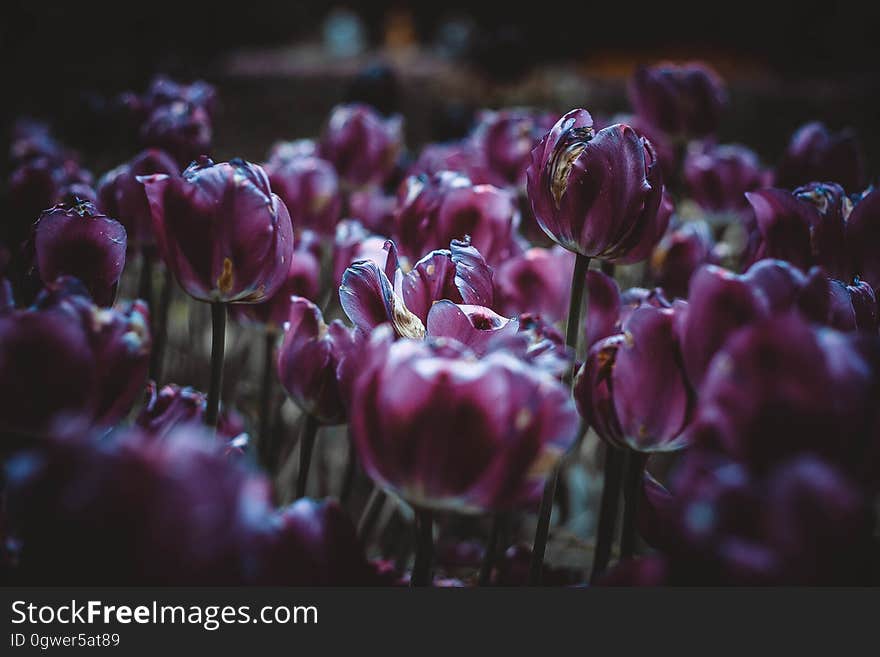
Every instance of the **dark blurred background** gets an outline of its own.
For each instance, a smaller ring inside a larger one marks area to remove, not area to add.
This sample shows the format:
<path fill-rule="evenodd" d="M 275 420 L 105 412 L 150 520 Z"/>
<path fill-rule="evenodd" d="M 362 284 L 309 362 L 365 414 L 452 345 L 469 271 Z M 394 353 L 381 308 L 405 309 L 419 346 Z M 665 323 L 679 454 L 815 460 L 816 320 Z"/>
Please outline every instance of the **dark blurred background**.
<path fill-rule="evenodd" d="M 669 59 L 703 58 L 713 64 L 729 81 L 733 103 L 720 137 L 750 144 L 772 162 L 797 124 L 816 117 L 834 127 L 853 126 L 865 141 L 872 166 L 877 164 L 880 85 L 878 78 L 880 3 L 834 2 L 656 2 L 643 5 L 611 2 L 549 3 L 478 3 L 453 0 L 421 4 L 385 1 L 358 4 L 298 0 L 251 0 L 233 3 L 154 0 L 145 3 L 4 1 L 1 33 L 4 88 L 2 111 L 4 134 L 14 117 L 25 112 L 52 120 L 62 137 L 85 151 L 105 133 L 93 119 L 110 96 L 126 89 L 142 90 L 153 75 L 162 71 L 185 80 L 201 76 L 219 86 L 223 110 L 216 127 L 217 156 L 262 157 L 271 140 L 314 134 L 333 103 L 360 94 L 351 81 L 364 67 L 380 63 L 392 66 L 399 84 L 379 93 L 374 101 L 405 113 L 409 145 L 461 135 L 475 107 L 534 103 L 563 111 L 580 104 L 600 115 L 626 110 L 625 81 L 637 63 Z"/>

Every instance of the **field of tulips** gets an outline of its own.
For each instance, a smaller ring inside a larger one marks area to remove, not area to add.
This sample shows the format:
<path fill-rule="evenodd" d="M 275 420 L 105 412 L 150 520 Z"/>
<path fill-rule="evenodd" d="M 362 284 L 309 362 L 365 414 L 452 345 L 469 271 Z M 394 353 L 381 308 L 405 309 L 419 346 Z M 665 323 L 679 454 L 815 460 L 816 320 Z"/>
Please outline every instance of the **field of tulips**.
<path fill-rule="evenodd" d="M 730 103 L 725 82 L 705 63 L 640 66 L 628 86 L 632 114 L 611 116 L 594 107 L 558 114 L 524 106 L 482 111 L 465 139 L 406 148 L 403 118 L 355 101 L 334 107 L 315 139 L 276 142 L 262 162 L 210 159 L 224 88 L 163 78 L 117 99 L 118 119 L 144 149 L 109 171 L 92 172 L 47 124 L 21 117 L 11 138 L 0 251 L 0 579 L 17 584 L 300 585 L 439 586 L 880 585 L 877 493 L 880 488 L 880 191 L 855 134 L 814 122 L 791 126 L 791 139 L 771 167 L 746 145 L 719 143 L 716 134 Z"/>

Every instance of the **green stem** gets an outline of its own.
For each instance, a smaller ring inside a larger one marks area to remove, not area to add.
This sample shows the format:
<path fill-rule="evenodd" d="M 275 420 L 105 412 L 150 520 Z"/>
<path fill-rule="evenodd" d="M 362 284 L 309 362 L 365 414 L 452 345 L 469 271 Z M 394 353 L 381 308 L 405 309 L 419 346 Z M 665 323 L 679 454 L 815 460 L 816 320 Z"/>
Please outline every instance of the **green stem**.
<path fill-rule="evenodd" d="M 300 443 L 300 466 L 298 474 L 296 489 L 296 500 L 305 497 L 309 471 L 315 442 L 319 427 L 319 423 L 316 417 L 307 412 L 304 419 Z"/>
<path fill-rule="evenodd" d="M 222 385 L 225 344 L 226 321 L 227 315 L 225 303 L 220 302 L 211 303 L 212 325 L 211 378 L 208 392 L 207 405 L 205 417 L 206 424 L 210 427 L 216 428 L 219 417 L 220 401 Z"/>
<path fill-rule="evenodd" d="M 258 452 L 260 463 L 268 472 L 272 473 L 274 447 L 272 439 L 272 433 L 271 419 L 275 344 L 277 335 L 274 329 L 266 329 L 264 339 L 264 355 L 260 395 L 259 414 L 259 435 Z"/>
<path fill-rule="evenodd" d="M 531 586 L 540 585 L 542 575 L 544 556 L 549 535 L 550 522 L 557 478 L 559 471 L 558 465 L 548 478 L 543 494 L 539 513 L 530 566 L 528 582 Z M 566 337 L 566 344 L 572 351 L 576 351 L 579 337 L 581 313 L 585 289 L 585 278 L 590 262 L 589 257 L 577 253 L 573 273 L 567 322 Z"/>
<path fill-rule="evenodd" d="M 603 484 L 601 498 L 596 541 L 590 582 L 595 582 L 607 567 L 610 557 L 617 520 L 623 464 L 623 452 L 619 448 L 606 444 Z"/>

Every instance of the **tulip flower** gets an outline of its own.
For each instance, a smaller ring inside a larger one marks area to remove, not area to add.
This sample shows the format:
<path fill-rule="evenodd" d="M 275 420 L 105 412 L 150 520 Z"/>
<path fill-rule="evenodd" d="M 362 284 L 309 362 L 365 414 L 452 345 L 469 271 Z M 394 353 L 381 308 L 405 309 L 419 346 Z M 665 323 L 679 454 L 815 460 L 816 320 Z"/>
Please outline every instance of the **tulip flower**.
<path fill-rule="evenodd" d="M 741 212 L 749 207 L 744 194 L 765 186 L 769 182 L 756 154 L 745 146 L 734 144 L 692 148 L 688 151 L 683 166 L 683 174 L 690 195 L 704 210 L 715 213 L 728 212 Z"/>
<path fill-rule="evenodd" d="M 185 167 L 194 160 L 209 153 L 212 147 L 213 131 L 210 117 L 205 107 L 182 101 L 176 101 L 166 105 L 161 105 L 151 112 L 140 130 L 140 138 L 145 147 L 160 149 L 170 154 L 176 161 L 179 168 Z"/>
<path fill-rule="evenodd" d="M 337 319 L 326 325 L 320 309 L 307 299 L 292 297 L 290 303 L 288 319 L 284 326 L 283 341 L 278 353 L 277 366 L 279 379 L 288 394 L 303 411 L 305 415 L 302 439 L 300 443 L 301 454 L 300 471 L 297 483 L 297 498 L 303 497 L 305 493 L 312 449 L 320 426 L 337 424 L 346 421 L 346 412 L 337 371 L 340 363 L 353 348 L 356 342 L 353 332 Z"/>
<path fill-rule="evenodd" d="M 519 255 L 502 262 L 496 269 L 494 278 L 499 311 L 508 316 L 514 316 L 524 313 L 532 313 L 552 322 L 565 320 L 574 260 L 573 254 L 557 245 L 549 249 L 534 247 Z"/>
<path fill-rule="evenodd" d="M 136 179 L 140 176 L 159 174 L 176 175 L 179 171 L 178 166 L 168 154 L 156 149 L 147 149 L 139 154 L 130 161 L 106 173 L 99 181 L 97 191 L 98 205 L 102 212 L 114 217 L 125 227 L 128 239 L 127 244 L 130 251 L 139 251 L 154 244 L 151 214 L 143 185 Z"/>
<path fill-rule="evenodd" d="M 447 171 L 430 178 L 409 178 L 402 186 L 398 197 L 399 201 L 396 232 L 400 237 L 401 250 L 408 256 L 417 257 L 433 249 L 441 248 L 453 240 L 462 240 L 468 236 L 490 264 L 497 264 L 521 251 L 516 238 L 520 217 L 513 195 L 509 192 L 490 185 L 474 185 L 464 176 Z"/>
<path fill-rule="evenodd" d="M 0 314 L 0 356 L 3 384 L 9 392 L 2 401 L 3 430 L 32 435 L 43 435 L 53 423 L 66 417 L 78 416 L 92 426 L 105 428 L 113 425 L 127 413 L 141 392 L 146 378 L 150 346 L 147 309 L 142 302 L 133 302 L 119 309 L 98 308 L 88 297 L 84 288 L 75 281 L 62 279 L 38 298 L 35 307 Z"/>
<path fill-rule="evenodd" d="M 177 82 L 166 76 L 155 76 L 145 94 L 139 99 L 149 112 L 159 107 L 181 102 L 189 103 L 204 109 L 209 115 L 213 115 L 218 101 L 216 87 L 202 80 L 197 80 L 189 84 L 184 84 Z"/>
<path fill-rule="evenodd" d="M 350 214 L 355 217 L 370 231 L 380 234 L 390 234 L 394 229 L 394 217 L 397 206 L 396 197 L 392 194 L 385 194 L 380 188 L 369 187 L 353 191 L 349 197 L 349 206 Z"/>
<path fill-rule="evenodd" d="M 57 205 L 43 213 L 34 226 L 33 246 L 35 263 L 43 284 L 52 284 L 59 276 L 74 276 L 85 284 L 90 294 L 99 305 L 106 306 L 112 305 L 125 262 L 126 230 L 118 221 L 99 213 L 92 203 L 83 202 L 73 205 Z"/>
<path fill-rule="evenodd" d="M 322 235 L 333 235 L 340 216 L 342 203 L 336 171 L 330 163 L 317 157 L 304 156 L 286 159 L 279 164 L 266 164 L 266 172 L 273 190 L 285 204 L 298 229 L 311 229 Z"/>
<path fill-rule="evenodd" d="M 474 133 L 474 139 L 482 150 L 488 166 L 503 180 L 509 185 L 525 186 L 525 173 L 530 160 L 530 153 L 544 134 L 552 128 L 558 117 L 547 113 L 541 114 L 524 109 L 518 108 L 494 112 L 488 111 L 482 113 Z"/>
<path fill-rule="evenodd" d="M 351 433 L 362 465 L 373 480 L 398 494 L 418 509 L 423 523 L 430 524 L 430 510 L 455 510 L 467 513 L 506 510 L 536 502 L 556 462 L 575 441 L 578 421 L 566 388 L 541 369 L 530 367 L 505 352 L 494 352 L 479 360 L 453 343 L 404 340 L 392 343 L 391 329 L 374 331 L 360 376 L 355 383 Z M 427 571 L 412 574 L 414 583 L 427 584 Z M 469 455 L 460 459 L 460 448 Z"/>
<path fill-rule="evenodd" d="M 388 253 L 384 246 L 388 238 L 370 232 L 363 224 L 356 220 L 346 219 L 337 224 L 333 247 L 333 263 L 334 281 L 337 286 L 341 284 L 344 273 L 353 263 L 362 260 L 372 260 L 380 269 L 384 269 Z"/>
<path fill-rule="evenodd" d="M 593 134 L 592 119 L 586 110 L 573 110 L 561 118 L 533 151 L 531 164 L 528 169 L 528 193 L 534 213 L 543 230 L 556 242 L 577 254 L 610 262 L 630 262 L 638 260 L 633 255 L 645 257 L 664 232 L 670 215 L 659 212 L 663 193 L 663 186 L 653 147 L 627 125 L 614 125 Z M 641 255 L 645 236 L 655 239 L 647 245 L 648 253 Z"/>
<path fill-rule="evenodd" d="M 211 382 L 206 420 L 209 425 L 216 425 L 219 412 L 219 398 L 225 337 L 226 303 L 259 303 L 272 297 L 282 286 L 289 271 L 294 247 L 291 221 L 285 205 L 271 190 L 267 176 L 262 168 L 239 159 L 215 165 L 209 158 L 203 158 L 188 167 L 179 178 L 161 174 L 140 178 L 145 186 L 158 247 L 167 265 L 186 292 L 195 298 L 212 304 L 213 333 Z"/>
<path fill-rule="evenodd" d="M 875 189 L 868 192 L 858 200 L 849 216 L 846 226 L 847 238 L 846 242 L 851 263 L 853 274 L 863 279 L 872 285 L 876 294 L 880 289 L 880 190 Z"/>
<path fill-rule="evenodd" d="M 822 122 L 811 122 L 800 127 L 793 135 L 775 173 L 775 185 L 782 188 L 793 189 L 814 181 L 830 181 L 838 184 L 844 188 L 853 191 L 863 189 L 865 182 L 865 158 L 861 146 L 852 130 L 844 130 L 837 133 L 831 132 Z"/>
<path fill-rule="evenodd" d="M 714 242 L 709 225 L 704 221 L 692 221 L 684 223 L 667 233 L 655 248 L 650 261 L 651 272 L 654 280 L 670 297 L 687 297 L 689 283 L 693 274 L 701 265 L 715 262 L 716 258 L 713 252 Z"/>
<path fill-rule="evenodd" d="M 382 184 L 388 179 L 402 147 L 402 120 L 398 115 L 385 119 L 368 106 L 359 104 L 339 105 L 333 109 L 319 144 L 319 153 L 321 157 L 331 162 L 342 179 L 354 188 L 370 184 Z"/>
<path fill-rule="evenodd" d="M 453 172 L 467 178 L 474 184 L 489 184 L 501 187 L 506 185 L 507 181 L 492 169 L 486 160 L 486 154 L 479 144 L 472 140 L 443 143 L 433 143 L 425 146 L 414 163 L 407 170 L 408 177 L 413 178 L 423 177 L 430 179 L 444 172 Z"/>
<path fill-rule="evenodd" d="M 639 67 L 632 78 L 629 89 L 630 99 L 638 115 L 651 124 L 673 137 L 703 137 L 716 131 L 722 113 L 727 103 L 727 93 L 723 82 L 716 72 L 703 63 L 691 62 L 680 65 L 664 63 L 649 67 Z"/>
<path fill-rule="evenodd" d="M 279 166 L 290 160 L 302 157 L 317 157 L 318 153 L 318 147 L 316 141 L 309 139 L 300 139 L 291 141 L 281 141 L 274 143 L 269 151 L 267 165 L 272 166 Z"/>

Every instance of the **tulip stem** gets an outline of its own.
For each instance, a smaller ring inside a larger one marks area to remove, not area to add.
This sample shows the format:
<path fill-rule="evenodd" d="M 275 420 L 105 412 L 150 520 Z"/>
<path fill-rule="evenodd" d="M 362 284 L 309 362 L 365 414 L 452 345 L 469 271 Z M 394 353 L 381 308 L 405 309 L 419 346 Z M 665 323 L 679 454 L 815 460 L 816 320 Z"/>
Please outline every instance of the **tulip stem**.
<path fill-rule="evenodd" d="M 557 479 L 561 465 L 561 461 L 553 470 L 546 482 L 540 506 L 529 572 L 528 582 L 529 586 L 536 586 L 540 584 L 542 575 L 544 556 L 549 535 L 550 523 Z M 566 334 L 566 345 L 576 353 L 580 328 L 581 310 L 583 306 L 585 287 L 585 278 L 590 262 L 590 258 L 580 254 L 576 254 L 571 287 Z"/>
<path fill-rule="evenodd" d="M 506 519 L 503 513 L 493 515 L 490 532 L 487 542 L 484 557 L 481 566 L 478 579 L 478 585 L 482 587 L 490 585 L 492 572 L 495 562 L 498 550 L 498 545 L 503 527 L 506 523 Z"/>
<path fill-rule="evenodd" d="M 164 272 L 159 302 L 154 322 L 153 344 L 150 359 L 150 378 L 158 384 L 162 376 L 164 352 L 167 339 L 168 315 L 174 283 L 171 271 L 166 267 Z M 150 310 L 152 317 L 153 313 L 152 306 Z"/>
<path fill-rule="evenodd" d="M 608 564 L 614 537 L 618 510 L 624 455 L 619 448 L 606 444 L 603 484 L 601 497 L 595 548 L 590 582 L 594 583 L 605 570 Z"/>
<path fill-rule="evenodd" d="M 370 538 L 374 528 L 385 502 L 386 496 L 380 487 L 375 485 L 365 505 L 357 524 L 357 535 L 366 548 L 368 547 Z"/>
<path fill-rule="evenodd" d="M 344 472 L 343 477 L 340 495 L 340 502 L 344 507 L 351 496 L 357 475 L 357 458 L 353 444 L 349 435 L 348 439 L 346 468 Z"/>
<path fill-rule="evenodd" d="M 416 517 L 417 549 L 415 561 L 411 575 L 411 586 L 416 587 L 430 586 L 433 555 L 433 512 L 422 509 L 416 511 Z"/>
<path fill-rule="evenodd" d="M 300 464 L 297 481 L 295 499 L 299 499 L 305 497 L 309 471 L 316 438 L 319 427 L 319 423 L 316 417 L 310 413 L 306 413 L 304 419 L 300 443 Z"/>
<path fill-rule="evenodd" d="M 602 260 L 600 264 L 600 271 L 611 278 L 615 277 L 616 270 L 616 266 L 614 263 Z"/>
<path fill-rule="evenodd" d="M 205 418 L 207 426 L 216 428 L 219 419 L 220 401 L 222 387 L 226 326 L 227 312 L 225 303 L 220 302 L 211 303 L 212 325 L 211 377 L 208 392 L 207 406 Z"/>
<path fill-rule="evenodd" d="M 143 249 L 141 257 L 141 265 L 139 274 L 138 293 L 138 297 L 147 303 L 152 317 L 154 312 L 153 299 L 153 258 Z"/>
<path fill-rule="evenodd" d="M 258 454 L 261 465 L 270 473 L 274 471 L 274 447 L 272 439 L 271 414 L 273 385 L 273 377 L 275 345 L 277 335 L 275 330 L 267 327 L 264 337 L 264 358 L 260 393 L 259 416 L 259 435 Z"/>
<path fill-rule="evenodd" d="M 637 534 L 637 522 L 638 506 L 646 461 L 646 456 L 629 449 L 626 458 L 624 481 L 624 509 L 621 542 L 621 559 L 631 558 L 635 553 Z"/>

